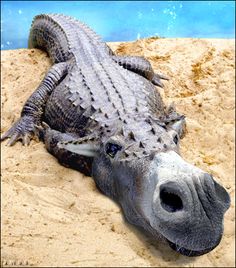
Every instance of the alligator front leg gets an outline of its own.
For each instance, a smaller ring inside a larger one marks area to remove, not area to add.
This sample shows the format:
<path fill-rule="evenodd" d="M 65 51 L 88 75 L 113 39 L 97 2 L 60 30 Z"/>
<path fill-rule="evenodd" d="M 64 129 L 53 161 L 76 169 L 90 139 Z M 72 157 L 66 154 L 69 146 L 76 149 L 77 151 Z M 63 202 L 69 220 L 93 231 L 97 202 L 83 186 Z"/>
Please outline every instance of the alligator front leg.
<path fill-rule="evenodd" d="M 93 151 L 95 146 L 86 144 L 90 139 L 90 137 L 79 138 L 75 135 L 70 133 L 63 133 L 59 131 L 50 128 L 47 124 L 43 122 L 39 128 L 40 138 L 44 141 L 46 149 L 53 155 L 58 159 L 59 163 L 66 167 L 69 167 L 77 170 L 88 176 L 91 176 L 91 168 L 93 159 L 91 153 L 91 147 Z M 73 150 L 75 146 L 76 150 Z M 79 147 L 82 145 L 82 148 Z"/>
<path fill-rule="evenodd" d="M 154 73 L 154 71 L 149 61 L 142 57 L 134 56 L 112 56 L 113 60 L 126 69 L 127 69 L 140 75 L 151 81 L 154 85 L 156 85 L 160 87 L 164 87 L 163 82 L 162 84 L 161 79 L 168 80 L 168 78 L 166 76 L 159 74 Z"/>
<path fill-rule="evenodd" d="M 67 63 L 59 63 L 54 65 L 48 72 L 39 86 L 26 102 L 22 110 L 21 114 L 21 118 L 1 137 L 1 141 L 7 139 L 5 138 L 10 138 L 8 145 L 13 146 L 18 140 L 22 140 L 23 145 L 28 145 L 33 137 L 38 135 L 36 126 L 41 124 L 41 118 L 43 114 L 46 103 L 49 97 L 52 92 L 56 87 L 64 78 L 67 73 Z"/>

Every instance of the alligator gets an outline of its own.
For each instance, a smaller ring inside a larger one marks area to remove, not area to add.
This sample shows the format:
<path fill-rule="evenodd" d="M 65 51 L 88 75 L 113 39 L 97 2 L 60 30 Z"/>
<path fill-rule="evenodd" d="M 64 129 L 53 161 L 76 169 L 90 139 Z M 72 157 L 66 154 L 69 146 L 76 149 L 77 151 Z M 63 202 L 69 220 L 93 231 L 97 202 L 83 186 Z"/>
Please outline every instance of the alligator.
<path fill-rule="evenodd" d="M 181 254 L 189 256 L 198 256 L 209 252 L 219 244 L 223 234 L 223 217 L 230 204 L 229 194 L 210 174 L 187 162 L 180 156 L 179 147 L 180 139 L 184 136 L 186 127 L 185 116 L 178 113 L 174 106 L 165 106 L 157 87 L 163 87 L 162 79 L 169 79 L 163 75 L 155 73 L 149 61 L 142 57 L 116 55 L 102 39 L 86 25 L 76 19 L 60 14 L 41 14 L 33 19 L 29 37 L 29 48 L 37 48 L 45 50 L 49 55 L 53 64 L 38 87 L 25 103 L 19 120 L 2 136 L 1 141 L 9 138 L 8 145 L 13 145 L 18 141 L 22 141 L 23 145 L 28 145 L 31 139 L 37 137 L 44 142 L 47 150 L 56 157 L 61 164 L 78 170 L 86 175 L 92 176 L 97 186 L 103 193 L 117 202 L 121 207 L 126 219 L 142 231 L 156 240 L 160 239 L 168 242 L 170 247 Z"/>

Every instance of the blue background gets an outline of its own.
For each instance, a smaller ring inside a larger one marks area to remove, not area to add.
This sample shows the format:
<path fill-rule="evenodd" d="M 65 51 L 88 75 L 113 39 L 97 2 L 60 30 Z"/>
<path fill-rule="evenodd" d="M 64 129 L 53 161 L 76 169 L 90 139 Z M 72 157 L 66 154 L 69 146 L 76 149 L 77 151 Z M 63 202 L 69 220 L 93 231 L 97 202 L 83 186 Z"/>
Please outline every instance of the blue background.
<path fill-rule="evenodd" d="M 218 38 L 235 38 L 235 1 L 132 1 L 1 1 L 1 49 L 5 49 L 26 48 L 28 35 L 32 19 L 36 14 L 45 13 L 63 13 L 77 18 L 85 22 L 93 29 L 102 36 L 104 41 L 129 41 L 150 36 L 173 37 Z"/>

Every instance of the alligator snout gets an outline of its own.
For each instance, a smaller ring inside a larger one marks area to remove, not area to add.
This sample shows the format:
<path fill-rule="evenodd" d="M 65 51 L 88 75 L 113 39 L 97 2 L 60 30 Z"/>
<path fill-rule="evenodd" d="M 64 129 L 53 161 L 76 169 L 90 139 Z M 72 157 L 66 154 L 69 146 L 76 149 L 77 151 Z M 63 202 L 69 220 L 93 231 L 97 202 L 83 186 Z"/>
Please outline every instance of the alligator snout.
<path fill-rule="evenodd" d="M 224 188 L 214 180 L 211 175 L 192 165 L 183 160 L 176 152 L 158 153 L 154 158 L 151 173 L 151 177 L 156 180 L 156 186 L 153 194 L 152 203 L 152 215 L 150 218 L 150 224 L 153 228 L 164 236 L 172 248 L 178 251 L 182 254 L 190 256 L 194 256 L 201 255 L 208 252 L 217 246 L 221 239 L 223 231 L 223 218 L 225 211 L 229 208 L 230 202 L 230 197 Z"/>
<path fill-rule="evenodd" d="M 209 212 L 206 212 L 211 206 L 217 209 L 216 204 L 224 211 L 229 207 L 230 201 L 229 196 L 225 189 L 221 185 L 216 182 L 210 174 L 206 173 L 198 176 L 197 178 L 196 176 L 192 178 L 192 182 L 183 181 L 181 186 L 178 182 L 174 182 L 171 180 L 159 185 L 159 206 L 167 212 L 172 213 L 179 212 L 183 211 L 192 213 L 194 206 L 196 207 L 196 204 L 199 203 L 200 207 L 204 210 L 206 214 L 211 214 L 211 208 Z M 157 199 L 153 202 L 157 203 Z"/>

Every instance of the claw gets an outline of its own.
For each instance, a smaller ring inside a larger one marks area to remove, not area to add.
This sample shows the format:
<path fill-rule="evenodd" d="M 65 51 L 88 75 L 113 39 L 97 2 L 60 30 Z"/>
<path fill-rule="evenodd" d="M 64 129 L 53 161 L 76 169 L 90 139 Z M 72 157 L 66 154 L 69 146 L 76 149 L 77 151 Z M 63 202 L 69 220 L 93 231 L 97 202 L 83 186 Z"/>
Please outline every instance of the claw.
<path fill-rule="evenodd" d="M 43 122 L 42 121 L 41 125 L 35 125 L 35 137 L 38 137 L 40 141 L 41 140 L 44 140 L 44 138 L 46 131 L 50 129 L 50 127 L 47 123 Z"/>
<path fill-rule="evenodd" d="M 6 139 L 11 137 L 15 130 L 15 127 L 18 121 L 9 129 L 1 136 L 0 141 L 2 141 Z"/>
<path fill-rule="evenodd" d="M 22 140 L 24 146 L 28 146 L 30 143 L 30 137 L 27 135 L 25 135 Z"/>
<path fill-rule="evenodd" d="M 162 74 L 155 74 L 159 79 L 168 80 L 169 80 L 169 77 L 166 76 Z"/>
<path fill-rule="evenodd" d="M 37 131 L 39 130 L 35 127 L 36 123 L 34 122 L 34 118 L 27 116 L 23 116 L 6 132 L 2 135 L 1 140 L 2 141 L 6 139 L 6 138 L 10 138 L 7 144 L 7 146 L 12 146 L 19 140 L 21 140 L 23 144 L 24 145 L 28 145 L 30 144 L 30 140 L 36 136 L 37 136 Z"/>
<path fill-rule="evenodd" d="M 160 87 L 163 88 L 164 86 L 164 85 L 160 80 L 157 74 L 156 73 L 153 77 L 151 82 L 155 85 Z"/>
<path fill-rule="evenodd" d="M 36 137 L 38 137 L 40 132 L 40 130 L 41 132 L 43 128 L 41 128 L 43 127 L 39 125 L 35 125 L 35 127 L 33 131 L 33 135 Z"/>
<path fill-rule="evenodd" d="M 10 130 L 9 130 L 3 134 L 0 139 L 0 141 L 2 141 L 6 139 L 7 138 L 9 138 L 10 132 Z"/>
<path fill-rule="evenodd" d="M 13 134 L 7 144 L 7 146 L 12 146 L 18 141 L 20 137 L 19 132 L 18 134 L 17 132 Z"/>
<path fill-rule="evenodd" d="M 47 123 L 43 121 L 42 123 L 42 127 L 45 129 L 51 128 L 50 127 Z"/>
<path fill-rule="evenodd" d="M 37 135 L 45 129 L 41 126 L 43 125 L 35 125 L 34 134 Z"/>

